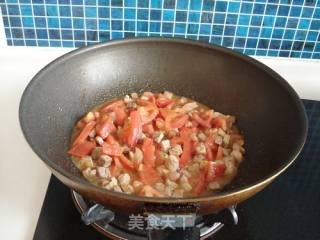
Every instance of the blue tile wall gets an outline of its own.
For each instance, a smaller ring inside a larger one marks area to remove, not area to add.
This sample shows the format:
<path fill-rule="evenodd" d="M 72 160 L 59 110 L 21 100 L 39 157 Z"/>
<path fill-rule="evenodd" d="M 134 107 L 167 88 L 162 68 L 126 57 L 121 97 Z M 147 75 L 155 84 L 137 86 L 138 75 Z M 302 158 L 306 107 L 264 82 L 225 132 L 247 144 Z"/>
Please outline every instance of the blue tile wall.
<path fill-rule="evenodd" d="M 224 46 L 249 55 L 320 59 L 320 0 L 248 0 L 244 1 L 206 0 L 0 0 L 1 11 L 8 45 L 21 46 L 78 47 L 115 39 L 140 36 L 159 36 L 184 38 L 203 41 Z"/>

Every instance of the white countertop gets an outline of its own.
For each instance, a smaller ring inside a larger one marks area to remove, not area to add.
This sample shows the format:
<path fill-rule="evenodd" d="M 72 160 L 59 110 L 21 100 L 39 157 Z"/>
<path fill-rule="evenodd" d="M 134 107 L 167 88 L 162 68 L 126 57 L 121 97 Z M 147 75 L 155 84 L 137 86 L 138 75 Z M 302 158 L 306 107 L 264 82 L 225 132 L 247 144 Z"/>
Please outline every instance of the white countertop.
<path fill-rule="evenodd" d="M 24 139 L 19 125 L 18 114 L 19 101 L 24 89 L 33 76 L 44 66 L 52 60 L 73 49 L 49 48 L 15 47 L 2 47 L 0 50 L 0 74 L 1 78 L 0 91 L 0 103 L 1 115 L 0 134 L 2 137 L 0 141 L 0 167 L 1 171 L 0 178 L 0 222 L 2 239 L 18 240 L 31 239 L 33 235 L 45 194 L 50 175 L 49 171 L 33 152 Z M 257 58 L 283 76 L 294 88 L 301 98 L 320 100 L 320 61 L 310 60 L 294 60 L 262 58 Z"/>

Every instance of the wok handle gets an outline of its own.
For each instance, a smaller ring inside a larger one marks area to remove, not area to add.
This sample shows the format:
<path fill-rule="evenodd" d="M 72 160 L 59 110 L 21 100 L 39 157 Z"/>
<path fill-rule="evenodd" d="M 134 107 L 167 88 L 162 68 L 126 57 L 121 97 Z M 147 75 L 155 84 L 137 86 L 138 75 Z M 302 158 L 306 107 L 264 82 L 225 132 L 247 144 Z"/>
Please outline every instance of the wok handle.
<path fill-rule="evenodd" d="M 190 240 L 200 240 L 200 229 L 196 225 L 196 216 L 200 205 L 188 203 L 181 203 L 179 204 L 145 204 L 145 214 L 147 217 L 147 235 L 149 240 L 181 239 Z"/>

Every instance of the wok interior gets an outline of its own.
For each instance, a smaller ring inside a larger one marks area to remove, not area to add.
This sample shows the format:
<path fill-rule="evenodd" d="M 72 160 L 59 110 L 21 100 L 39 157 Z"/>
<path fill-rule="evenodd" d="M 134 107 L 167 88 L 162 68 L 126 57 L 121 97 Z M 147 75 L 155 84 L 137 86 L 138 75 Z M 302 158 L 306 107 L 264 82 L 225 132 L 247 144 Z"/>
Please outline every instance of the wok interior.
<path fill-rule="evenodd" d="M 241 188 L 253 184 L 277 171 L 289 162 L 296 153 L 303 135 L 303 117 L 294 96 L 290 95 L 283 85 L 274 80 L 276 75 L 272 76 L 248 61 L 244 61 L 240 57 L 220 48 L 216 49 L 176 42 L 140 41 L 133 41 L 129 43 L 102 45 L 94 48 L 82 50 L 56 62 L 37 75 L 24 94 L 24 98 L 21 104 L 20 117 L 25 134 L 30 144 L 43 160 L 50 161 L 76 176 L 80 176 L 79 172 L 72 164 L 66 152 L 69 144 L 70 135 L 74 124 L 78 118 L 92 107 L 108 99 L 124 95 L 133 92 L 149 91 L 158 92 L 169 90 L 179 95 L 188 97 L 212 107 L 217 111 L 237 116 L 238 125 L 245 136 L 246 152 L 245 159 L 235 180 L 223 191 Z"/>

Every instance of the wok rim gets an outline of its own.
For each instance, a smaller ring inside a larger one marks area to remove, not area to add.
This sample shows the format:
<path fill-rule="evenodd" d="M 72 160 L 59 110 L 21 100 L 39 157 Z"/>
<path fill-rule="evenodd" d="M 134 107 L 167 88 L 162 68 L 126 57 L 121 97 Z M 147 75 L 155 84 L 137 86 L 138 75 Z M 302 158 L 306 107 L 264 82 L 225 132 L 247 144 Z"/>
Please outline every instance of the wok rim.
<path fill-rule="evenodd" d="M 169 204 L 190 202 L 191 203 L 206 201 L 213 201 L 230 197 L 260 188 L 269 183 L 289 167 L 296 159 L 300 153 L 306 141 L 308 129 L 308 125 L 306 113 L 303 105 L 298 95 L 288 82 L 272 69 L 247 55 L 242 54 L 221 46 L 192 40 L 172 38 L 154 37 L 142 37 L 138 38 L 114 40 L 80 48 L 71 51 L 57 58 L 49 63 L 39 71 L 31 80 L 26 87 L 21 98 L 19 106 L 19 120 L 21 129 L 26 140 L 31 148 L 42 161 L 52 169 L 71 181 L 81 185 L 88 191 L 94 191 L 106 196 L 110 195 L 117 197 L 140 202 L 157 203 L 165 203 Z M 24 112 L 25 100 L 32 91 L 32 87 L 37 81 L 43 75 L 53 67 L 85 52 L 116 45 L 124 45 L 132 43 L 147 43 L 147 42 L 184 44 L 193 47 L 200 47 L 221 52 L 225 54 L 230 55 L 257 67 L 273 78 L 280 87 L 284 88 L 288 95 L 297 108 L 298 114 L 300 115 L 303 132 L 299 140 L 298 147 L 288 156 L 288 160 L 283 163 L 281 167 L 269 174 L 265 177 L 247 186 L 239 187 L 232 190 L 213 193 L 213 195 L 208 195 L 196 197 L 174 198 L 143 197 L 136 195 L 131 195 L 101 188 L 94 185 L 82 178 L 74 175 L 64 169 L 54 162 L 49 159 L 45 154 L 41 154 L 33 143 L 31 137 L 28 136 L 28 132 L 23 118 Z"/>

